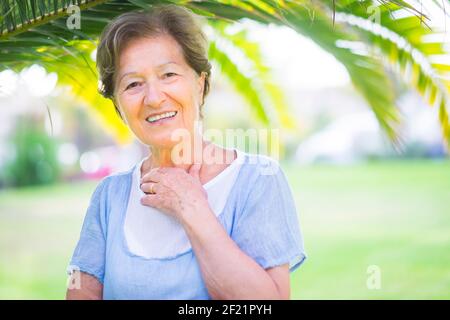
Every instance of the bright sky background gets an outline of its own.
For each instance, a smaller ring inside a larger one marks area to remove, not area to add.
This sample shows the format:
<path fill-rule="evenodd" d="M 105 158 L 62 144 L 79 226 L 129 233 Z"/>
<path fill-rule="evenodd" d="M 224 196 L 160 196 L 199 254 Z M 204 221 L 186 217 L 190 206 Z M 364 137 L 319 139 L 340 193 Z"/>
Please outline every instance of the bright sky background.
<path fill-rule="evenodd" d="M 250 40 L 260 43 L 263 53 L 267 58 L 268 65 L 273 68 L 281 85 L 291 89 L 295 89 L 302 88 L 306 89 L 313 88 L 318 89 L 326 87 L 342 86 L 347 84 L 350 80 L 346 70 L 333 56 L 322 49 L 311 40 L 300 35 L 288 27 L 272 25 L 268 26 L 260 26 L 251 21 L 246 21 L 245 25 L 248 27 Z"/>

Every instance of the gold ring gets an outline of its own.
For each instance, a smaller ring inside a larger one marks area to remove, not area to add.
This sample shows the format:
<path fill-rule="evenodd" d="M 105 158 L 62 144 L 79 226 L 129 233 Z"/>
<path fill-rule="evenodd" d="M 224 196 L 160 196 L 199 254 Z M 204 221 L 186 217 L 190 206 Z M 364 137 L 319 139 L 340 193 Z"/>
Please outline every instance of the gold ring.
<path fill-rule="evenodd" d="M 152 183 L 150 187 L 150 194 L 155 194 L 154 189 L 153 191 L 154 183 Z"/>

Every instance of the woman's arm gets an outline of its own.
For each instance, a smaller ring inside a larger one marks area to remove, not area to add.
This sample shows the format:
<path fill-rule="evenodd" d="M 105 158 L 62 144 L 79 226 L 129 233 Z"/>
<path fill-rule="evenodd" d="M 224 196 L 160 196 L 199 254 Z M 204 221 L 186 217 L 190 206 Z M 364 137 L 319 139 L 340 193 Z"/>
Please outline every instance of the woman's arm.
<path fill-rule="evenodd" d="M 101 300 L 103 296 L 103 285 L 93 276 L 83 272 L 78 271 L 74 271 L 70 278 L 70 284 L 73 284 L 68 287 L 66 294 L 66 300 Z"/>
<path fill-rule="evenodd" d="M 213 299 L 289 299 L 290 295 L 289 272 L 288 264 L 286 264 L 265 270 L 250 257 L 244 253 L 228 235 L 209 207 L 202 210 L 183 215 L 182 223 L 190 240 L 193 249 L 200 266 L 201 272 L 209 293 Z"/>
<path fill-rule="evenodd" d="M 141 189 L 148 194 L 141 198 L 141 204 L 160 209 L 180 221 L 184 228 L 189 238 L 209 293 L 213 299 L 289 299 L 289 269 L 287 264 L 265 270 L 258 263 L 245 253 L 227 233 L 216 217 L 209 205 L 206 193 L 201 184 L 199 176 L 199 165 L 192 165 L 188 173 L 178 168 L 165 168 L 153 169 L 141 179 Z"/>

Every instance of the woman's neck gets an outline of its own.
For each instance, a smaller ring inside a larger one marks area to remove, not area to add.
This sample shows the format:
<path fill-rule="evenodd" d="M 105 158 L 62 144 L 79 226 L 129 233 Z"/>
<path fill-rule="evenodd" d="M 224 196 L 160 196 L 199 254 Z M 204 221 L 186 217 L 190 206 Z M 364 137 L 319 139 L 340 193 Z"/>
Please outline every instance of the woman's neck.
<path fill-rule="evenodd" d="M 152 147 L 151 149 L 150 147 L 150 152 L 149 159 L 152 167 L 176 167 L 180 164 L 175 164 L 172 159 L 172 148 L 160 148 Z"/>
<path fill-rule="evenodd" d="M 209 142 L 200 139 L 200 147 L 195 147 L 195 144 L 190 144 L 193 146 L 190 151 L 183 149 L 183 153 L 186 152 L 190 156 L 183 157 L 181 161 L 173 158 L 174 147 L 162 148 L 153 146 L 149 148 L 149 154 L 148 158 L 144 161 L 141 172 L 147 172 L 153 168 L 160 167 L 174 167 L 181 168 L 187 171 L 193 163 L 203 159 L 203 151 L 205 147 Z"/>

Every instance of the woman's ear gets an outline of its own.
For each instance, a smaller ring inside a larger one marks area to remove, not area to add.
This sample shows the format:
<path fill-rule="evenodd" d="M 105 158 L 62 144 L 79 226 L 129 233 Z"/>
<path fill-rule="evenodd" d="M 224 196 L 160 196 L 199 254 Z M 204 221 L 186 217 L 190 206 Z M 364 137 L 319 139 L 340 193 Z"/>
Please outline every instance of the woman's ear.
<path fill-rule="evenodd" d="M 200 98 L 201 104 L 199 105 L 203 105 L 204 101 L 203 100 L 203 94 L 205 86 L 206 76 L 206 72 L 201 72 L 201 74 L 198 79 L 199 91 Z"/>
<path fill-rule="evenodd" d="M 115 97 L 111 99 L 113 103 L 115 110 L 117 114 L 125 125 L 127 125 L 127 123 L 119 106 L 116 101 Z"/>

